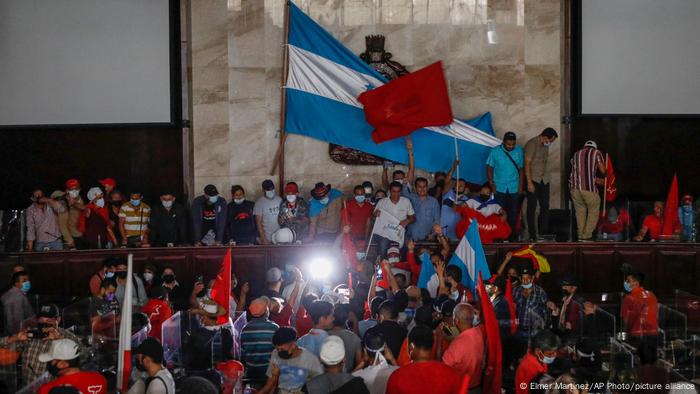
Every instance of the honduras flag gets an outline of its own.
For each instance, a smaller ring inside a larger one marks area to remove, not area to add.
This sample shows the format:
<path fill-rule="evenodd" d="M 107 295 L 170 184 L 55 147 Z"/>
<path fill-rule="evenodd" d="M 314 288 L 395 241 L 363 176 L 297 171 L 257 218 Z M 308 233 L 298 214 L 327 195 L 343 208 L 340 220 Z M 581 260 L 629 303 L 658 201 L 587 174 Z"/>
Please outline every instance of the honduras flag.
<path fill-rule="evenodd" d="M 419 276 L 418 282 L 417 283 L 419 288 L 427 289 L 427 285 L 431 277 L 435 274 L 435 270 L 432 263 L 430 259 L 430 253 L 425 252 L 420 256 L 421 264 L 421 270 Z"/>
<path fill-rule="evenodd" d="M 481 272 L 483 280 L 488 280 L 491 276 L 478 231 L 478 225 L 476 220 L 472 220 L 464 236 L 458 245 L 448 265 L 453 265 L 459 267 L 462 272 L 462 284 L 470 288 L 474 293 L 478 277 L 478 273 Z"/>
<path fill-rule="evenodd" d="M 298 134 L 349 147 L 397 162 L 406 164 L 408 156 L 403 139 L 395 139 L 376 145 L 371 138 L 373 127 L 366 122 L 362 105 L 356 99 L 363 92 L 383 85 L 387 80 L 348 49 L 294 5 L 289 2 L 288 75 L 285 85 L 286 103 L 285 131 Z M 416 167 L 432 172 L 448 170 L 455 159 L 454 143 L 457 138 L 460 160 L 460 177 L 474 183 L 482 183 L 486 180 L 484 166 L 490 150 L 501 143 L 498 139 L 459 120 L 454 120 L 452 124 L 442 127 L 433 127 L 421 129 L 412 133 Z"/>

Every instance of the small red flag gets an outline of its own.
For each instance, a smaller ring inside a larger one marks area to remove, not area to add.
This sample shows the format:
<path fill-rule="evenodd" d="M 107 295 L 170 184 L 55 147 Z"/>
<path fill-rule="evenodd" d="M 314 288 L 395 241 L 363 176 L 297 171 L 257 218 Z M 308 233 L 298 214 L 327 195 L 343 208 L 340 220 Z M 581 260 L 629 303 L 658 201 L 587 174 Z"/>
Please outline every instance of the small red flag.
<path fill-rule="evenodd" d="M 226 310 L 226 314 L 218 317 L 217 320 L 217 324 L 223 324 L 228 321 L 230 312 L 230 306 L 229 299 L 231 291 L 231 267 L 232 263 L 231 250 L 230 247 L 222 260 L 222 264 L 211 290 L 211 299 Z"/>
<path fill-rule="evenodd" d="M 372 137 L 375 144 L 408 135 L 412 132 L 423 127 L 447 125 L 452 123 L 453 119 L 446 82 L 441 62 L 437 62 L 420 70 L 394 80 L 380 87 L 363 92 L 358 98 L 359 102 L 363 104 L 367 122 L 375 127 Z"/>
<path fill-rule="evenodd" d="M 517 323 L 517 318 L 516 309 L 513 297 L 512 288 L 512 284 L 510 278 L 506 277 L 506 285 L 505 298 L 509 307 L 511 335 L 516 333 L 518 324 Z"/>
<path fill-rule="evenodd" d="M 678 204 L 679 200 L 678 195 L 678 186 L 676 174 L 674 174 L 673 180 L 668 193 L 666 203 L 664 210 L 664 217 L 663 226 L 661 234 L 664 235 L 670 235 L 674 233 L 674 230 L 679 228 Z"/>
<path fill-rule="evenodd" d="M 476 288 L 481 305 L 481 315 L 484 326 L 483 332 L 485 337 L 485 341 L 487 346 L 486 363 L 484 370 L 482 382 L 482 392 L 485 394 L 500 394 L 502 383 L 502 348 L 498 322 L 496 318 L 492 303 L 486 291 L 482 278 L 481 271 L 478 275 L 477 289 Z"/>
<path fill-rule="evenodd" d="M 616 179 L 613 166 L 609 155 L 606 155 L 606 168 L 607 182 L 605 191 L 605 195 L 606 201 L 610 202 L 615 200 L 617 196 Z"/>

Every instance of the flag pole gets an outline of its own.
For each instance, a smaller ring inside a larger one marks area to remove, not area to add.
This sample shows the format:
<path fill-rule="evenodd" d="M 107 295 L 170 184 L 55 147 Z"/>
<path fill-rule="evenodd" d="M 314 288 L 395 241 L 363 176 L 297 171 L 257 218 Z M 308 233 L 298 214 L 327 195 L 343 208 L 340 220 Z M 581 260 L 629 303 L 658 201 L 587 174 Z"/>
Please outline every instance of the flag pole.
<path fill-rule="evenodd" d="M 606 153 L 606 158 L 605 162 L 606 168 L 606 175 L 604 180 L 603 207 L 603 215 L 605 218 L 606 212 L 607 192 L 607 187 L 608 175 L 607 171 L 608 165 L 609 155 L 610 154 Z"/>
<path fill-rule="evenodd" d="M 455 188 L 456 194 L 455 201 L 455 205 L 458 203 L 459 199 L 459 186 L 460 172 L 459 165 L 458 163 L 456 170 L 457 171 L 456 176 Z M 455 150 L 455 160 L 459 161 L 458 142 L 456 137 L 454 138 Z"/>
<path fill-rule="evenodd" d="M 284 172 L 285 168 L 285 145 L 287 134 L 285 129 L 286 119 L 286 82 L 288 77 L 289 65 L 288 39 L 289 35 L 290 7 L 290 0 L 282 0 L 285 2 L 284 13 L 283 63 L 283 71 L 280 89 L 281 93 L 281 99 L 279 139 L 279 144 L 273 161 L 273 165 L 270 174 L 274 174 L 279 164 L 279 182 L 278 187 L 282 190 L 285 176 Z"/>
<path fill-rule="evenodd" d="M 125 286 L 125 291 L 124 302 L 122 306 L 118 349 L 117 388 L 119 392 L 125 393 L 128 389 L 128 385 L 131 372 L 131 329 L 132 313 L 133 275 L 133 254 L 129 254 L 127 265 L 127 278 Z"/>

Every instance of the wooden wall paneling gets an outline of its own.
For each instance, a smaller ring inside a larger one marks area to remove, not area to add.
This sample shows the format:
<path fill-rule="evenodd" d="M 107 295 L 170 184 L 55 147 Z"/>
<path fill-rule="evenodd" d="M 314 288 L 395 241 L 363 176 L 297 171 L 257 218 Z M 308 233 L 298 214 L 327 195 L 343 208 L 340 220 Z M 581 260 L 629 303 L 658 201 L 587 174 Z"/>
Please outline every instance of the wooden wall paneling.
<path fill-rule="evenodd" d="M 621 269 L 623 266 L 627 265 L 634 271 L 643 273 L 646 276 L 645 287 L 653 291 L 657 287 L 656 266 L 654 248 L 642 245 L 635 247 L 621 248 L 618 253 L 618 266 L 608 270 L 613 279 L 613 283 L 619 283 L 618 288 L 622 288 L 624 279 Z"/>
<path fill-rule="evenodd" d="M 657 261 L 656 264 L 656 275 L 657 279 L 656 294 L 662 296 L 673 296 L 675 289 L 680 289 L 691 293 L 695 291 L 698 283 L 697 276 L 697 251 L 665 250 L 659 249 L 656 254 Z"/>
<path fill-rule="evenodd" d="M 579 274 L 582 290 L 588 293 L 607 292 L 613 289 L 621 288 L 621 283 L 614 283 L 615 276 L 609 272 L 617 266 L 615 249 L 582 249 L 580 252 Z"/>
<path fill-rule="evenodd" d="M 535 249 L 548 260 L 551 270 L 550 274 L 541 275 L 540 279 L 541 286 L 550 293 L 556 295 L 561 294 L 559 282 L 565 275 L 572 275 L 576 276 L 576 249 L 572 248 L 566 249 L 544 248 Z"/>

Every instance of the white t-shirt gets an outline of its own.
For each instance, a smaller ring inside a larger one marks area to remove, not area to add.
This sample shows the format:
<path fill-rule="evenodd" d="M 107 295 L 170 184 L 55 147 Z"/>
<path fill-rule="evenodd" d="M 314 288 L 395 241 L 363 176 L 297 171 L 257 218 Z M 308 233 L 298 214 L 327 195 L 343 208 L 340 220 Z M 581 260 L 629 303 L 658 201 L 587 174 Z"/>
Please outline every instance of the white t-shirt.
<path fill-rule="evenodd" d="M 261 216 L 263 228 L 266 237 L 270 242 L 272 238 L 272 234 L 280 228 L 278 222 L 279 207 L 282 201 L 281 197 L 276 196 L 272 199 L 268 199 L 264 195 L 256 200 L 253 214 L 256 216 Z"/>
<path fill-rule="evenodd" d="M 128 390 L 128 394 L 139 394 L 143 393 L 148 394 L 175 394 L 175 385 L 174 380 L 170 372 L 166 368 L 162 368 L 150 382 L 146 391 L 146 385 L 144 380 L 140 379 Z"/>
<path fill-rule="evenodd" d="M 363 379 L 370 393 L 371 394 L 385 394 L 387 383 L 390 376 L 398 367 L 389 365 L 385 362 L 353 372 L 352 375 Z"/>
<path fill-rule="evenodd" d="M 415 212 L 411 203 L 409 199 L 405 197 L 401 196 L 396 204 L 393 203 L 389 197 L 384 198 L 379 201 L 376 206 L 374 211 L 381 210 L 385 211 L 400 221 L 404 220 L 411 215 L 415 215 Z"/>
<path fill-rule="evenodd" d="M 471 199 L 466 202 L 466 205 L 470 208 L 476 210 L 486 217 L 496 214 L 500 214 L 499 213 L 502 209 L 499 204 L 490 204 L 479 210 L 478 207 L 482 204 L 474 199 Z"/>

